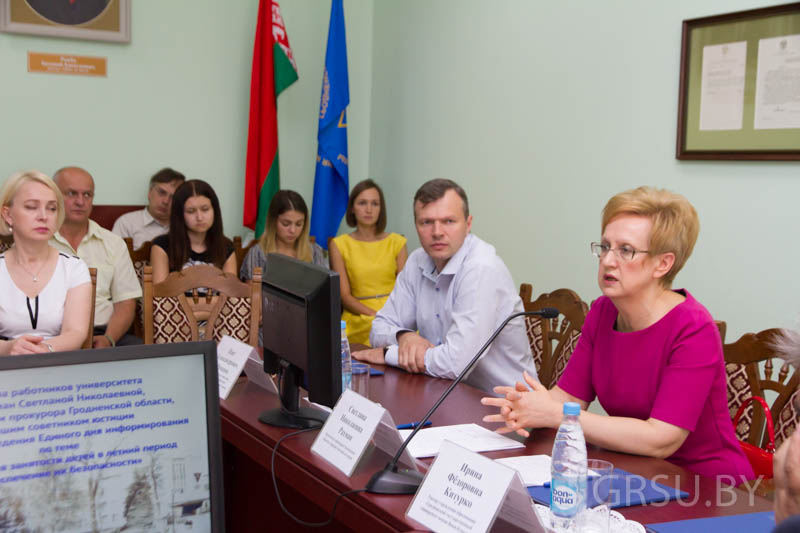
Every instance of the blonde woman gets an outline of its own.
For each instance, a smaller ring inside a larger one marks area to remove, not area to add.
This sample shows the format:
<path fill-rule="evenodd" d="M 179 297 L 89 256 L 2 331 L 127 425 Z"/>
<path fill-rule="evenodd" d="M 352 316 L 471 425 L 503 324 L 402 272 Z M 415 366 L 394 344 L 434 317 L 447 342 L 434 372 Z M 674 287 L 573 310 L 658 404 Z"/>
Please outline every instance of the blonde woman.
<path fill-rule="evenodd" d="M 308 209 L 301 195 L 291 190 L 280 190 L 273 197 L 268 210 L 265 230 L 258 241 L 258 245 L 251 248 L 244 260 L 240 270 L 240 279 L 251 280 L 255 267 L 261 267 L 264 274 L 267 270 L 267 253 L 278 253 L 328 268 L 328 262 L 321 247 L 315 243 L 311 243 L 309 237 L 309 224 Z"/>
<path fill-rule="evenodd" d="M 63 197 L 55 183 L 47 176 L 35 170 L 13 174 L 4 184 L 0 193 L 0 233 L 13 236 L 14 245 L 0 256 L 0 335 L 0 355 L 14 355 L 73 350 L 78 349 L 87 336 L 91 306 L 91 282 L 86 264 L 79 258 L 61 253 L 48 243 L 65 218 Z"/>
<path fill-rule="evenodd" d="M 610 450 L 665 459 L 692 472 L 738 484 L 755 476 L 736 438 L 727 405 L 725 368 L 719 331 L 709 312 L 685 289 L 672 290 L 672 282 L 690 256 L 700 230 L 696 211 L 685 197 L 664 190 L 642 187 L 613 196 L 603 209 L 600 242 L 591 243 L 591 251 L 598 259 L 597 281 L 603 295 L 594 302 L 586 318 L 581 337 L 559 382 L 550 391 L 526 375 L 524 383 L 494 387 L 500 398 L 483 398 L 482 403 L 499 407 L 499 414 L 486 416 L 485 421 L 506 423 L 502 431 L 515 431 L 527 437 L 530 426 L 556 428 L 560 424 L 563 402 L 578 402 L 581 406 L 580 420 L 587 441 Z M 592 413 L 586 410 L 596 397 L 609 416 Z"/>

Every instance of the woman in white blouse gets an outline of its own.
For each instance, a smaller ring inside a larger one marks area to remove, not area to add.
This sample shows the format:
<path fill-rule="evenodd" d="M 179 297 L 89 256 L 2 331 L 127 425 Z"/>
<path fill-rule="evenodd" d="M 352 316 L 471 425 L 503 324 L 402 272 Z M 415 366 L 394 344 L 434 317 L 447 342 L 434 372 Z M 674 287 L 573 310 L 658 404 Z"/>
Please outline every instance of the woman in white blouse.
<path fill-rule="evenodd" d="M 60 253 L 48 243 L 65 218 L 63 198 L 58 188 L 50 178 L 37 171 L 28 171 L 15 174 L 8 178 L 0 191 L 0 233 L 13 236 L 14 245 L 0 256 L 0 355 L 15 355 L 79 349 L 88 333 L 91 304 L 91 282 L 86 264 L 79 258 Z"/>

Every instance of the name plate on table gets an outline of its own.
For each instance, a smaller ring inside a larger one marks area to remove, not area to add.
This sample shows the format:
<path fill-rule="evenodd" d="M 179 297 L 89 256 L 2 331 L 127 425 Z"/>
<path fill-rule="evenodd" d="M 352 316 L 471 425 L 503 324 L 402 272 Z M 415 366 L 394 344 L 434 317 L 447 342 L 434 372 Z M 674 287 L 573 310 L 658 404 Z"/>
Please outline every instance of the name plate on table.
<path fill-rule="evenodd" d="M 393 443 L 401 442 L 395 428 L 394 432 L 397 436 L 396 441 L 385 435 L 385 428 L 394 428 L 394 423 L 390 414 L 379 404 L 373 402 L 347 388 L 337 402 L 332 412 L 312 445 L 311 450 L 349 477 L 353 472 L 359 461 L 370 444 L 379 426 L 381 427 L 381 441 L 388 442 L 390 448 Z M 415 465 L 400 461 L 415 469 Z"/>
<path fill-rule="evenodd" d="M 223 336 L 220 341 L 217 347 L 218 378 L 219 384 L 219 396 L 222 400 L 226 399 L 241 373 L 248 359 L 252 355 L 257 353 L 253 347 L 229 336 Z"/>
<path fill-rule="evenodd" d="M 485 533 L 498 521 L 506 522 L 526 531 L 546 533 L 547 529 L 542 524 L 516 471 L 462 447 L 450 441 L 444 441 L 437 456 L 407 511 L 406 516 L 434 531 L 442 533 Z M 503 526 L 498 525 L 497 530 L 502 530 Z"/>

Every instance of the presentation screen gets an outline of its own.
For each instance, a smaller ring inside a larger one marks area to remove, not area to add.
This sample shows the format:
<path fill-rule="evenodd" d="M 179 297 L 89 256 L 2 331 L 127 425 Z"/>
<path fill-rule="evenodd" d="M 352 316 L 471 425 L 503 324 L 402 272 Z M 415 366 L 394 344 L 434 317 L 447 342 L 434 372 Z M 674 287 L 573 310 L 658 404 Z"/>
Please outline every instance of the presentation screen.
<path fill-rule="evenodd" d="M 206 342 L 113 348 L 17 357 L 0 357 L 0 531 L 110 532 L 115 531 L 214 532 L 223 530 L 220 432 L 215 343 Z"/>

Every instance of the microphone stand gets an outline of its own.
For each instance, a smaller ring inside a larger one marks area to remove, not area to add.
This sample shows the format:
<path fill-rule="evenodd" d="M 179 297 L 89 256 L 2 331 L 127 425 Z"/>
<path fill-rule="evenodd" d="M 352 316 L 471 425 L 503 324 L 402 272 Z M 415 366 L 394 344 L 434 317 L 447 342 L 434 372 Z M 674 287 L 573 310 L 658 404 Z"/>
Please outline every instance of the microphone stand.
<path fill-rule="evenodd" d="M 555 318 L 560 313 L 556 308 L 547 307 L 537 311 L 525 311 L 512 314 L 500 325 L 473 358 L 465 367 L 417 425 L 401 445 L 395 455 L 384 468 L 373 475 L 366 486 L 366 492 L 378 494 L 415 494 L 423 478 L 423 474 L 417 471 L 408 469 L 399 469 L 397 463 L 410 441 L 425 424 L 454 388 L 458 385 L 477 362 L 483 353 L 512 319 L 522 316 L 539 316 L 545 319 Z"/>

